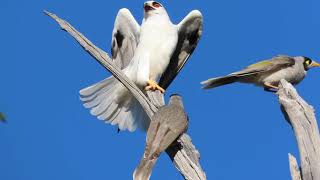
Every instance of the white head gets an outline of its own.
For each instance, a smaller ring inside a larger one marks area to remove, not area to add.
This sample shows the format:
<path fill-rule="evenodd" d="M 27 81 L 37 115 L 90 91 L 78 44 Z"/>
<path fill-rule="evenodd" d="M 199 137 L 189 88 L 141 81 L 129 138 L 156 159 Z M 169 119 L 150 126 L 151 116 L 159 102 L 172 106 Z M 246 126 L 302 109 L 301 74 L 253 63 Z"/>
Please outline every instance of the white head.
<path fill-rule="evenodd" d="M 149 16 L 158 15 L 167 15 L 167 13 L 165 9 L 162 4 L 158 3 L 160 2 L 152 1 L 148 1 L 144 3 L 144 16 L 146 20 Z"/>

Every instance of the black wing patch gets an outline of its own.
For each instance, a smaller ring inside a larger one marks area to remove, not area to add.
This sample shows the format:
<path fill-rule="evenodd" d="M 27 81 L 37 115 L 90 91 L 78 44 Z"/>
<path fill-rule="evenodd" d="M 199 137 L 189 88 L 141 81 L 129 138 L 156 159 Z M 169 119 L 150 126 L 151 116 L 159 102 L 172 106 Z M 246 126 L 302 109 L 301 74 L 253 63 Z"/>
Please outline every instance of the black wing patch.
<path fill-rule="evenodd" d="M 120 49 L 122 46 L 122 42 L 123 44 L 124 37 L 119 30 L 118 30 L 116 34 L 115 35 L 118 46 Z"/>
<path fill-rule="evenodd" d="M 170 62 L 166 70 L 163 74 L 160 79 L 159 84 L 162 88 L 167 89 L 168 87 L 175 78 L 187 61 L 188 59 L 195 49 L 200 38 L 202 33 L 202 16 L 200 12 L 196 10 L 188 14 L 186 18 L 177 26 L 179 27 L 178 42 L 175 51 L 172 56 L 170 60 Z"/>

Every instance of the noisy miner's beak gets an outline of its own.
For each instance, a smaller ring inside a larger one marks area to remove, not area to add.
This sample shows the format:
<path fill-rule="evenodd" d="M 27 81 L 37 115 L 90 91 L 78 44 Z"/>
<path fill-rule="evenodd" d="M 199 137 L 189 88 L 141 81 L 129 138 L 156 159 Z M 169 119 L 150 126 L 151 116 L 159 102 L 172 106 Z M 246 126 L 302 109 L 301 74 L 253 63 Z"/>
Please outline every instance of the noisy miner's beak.
<path fill-rule="evenodd" d="M 313 61 L 310 66 L 311 67 L 320 67 L 320 64 L 314 61 Z"/>

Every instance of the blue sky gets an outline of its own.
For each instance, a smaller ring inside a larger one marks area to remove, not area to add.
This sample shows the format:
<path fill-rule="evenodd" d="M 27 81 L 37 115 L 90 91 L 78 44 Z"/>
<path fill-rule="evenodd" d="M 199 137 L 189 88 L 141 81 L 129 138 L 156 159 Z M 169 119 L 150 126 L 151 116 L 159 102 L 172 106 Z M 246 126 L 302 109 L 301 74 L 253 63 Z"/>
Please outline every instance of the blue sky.
<path fill-rule="evenodd" d="M 0 110 L 6 113 L 9 124 L 0 124 L 0 180 L 42 180 L 71 179 L 82 180 L 95 179 L 131 179 L 133 170 L 138 163 L 143 152 L 145 135 L 141 132 L 117 134 L 116 127 L 105 124 L 89 114 L 79 100 L 78 93 L 80 89 L 105 78 L 109 74 L 77 45 L 68 34 L 60 30 L 56 23 L 42 13 L 44 8 L 66 19 L 97 45 L 109 52 L 112 28 L 117 11 L 123 7 L 129 8 L 137 19 L 141 22 L 143 1 L 107 1 L 95 0 L 87 1 L 37 0 L 31 1 L 2 0 L 0 8 L 1 23 L 0 34 L 1 41 L 0 70 L 1 91 L 0 96 Z M 291 129 L 282 116 L 276 96 L 251 85 L 236 84 L 207 91 L 201 90 L 199 82 L 210 77 L 223 75 L 239 69 L 258 60 L 267 59 L 277 54 L 298 55 L 308 56 L 319 60 L 320 21 L 319 0 L 278 0 L 258 1 L 254 0 L 196 1 L 177 1 L 162 1 L 166 8 L 173 22 L 178 23 L 190 10 L 199 9 L 204 15 L 204 29 L 203 36 L 195 52 L 188 63 L 169 89 L 167 95 L 176 92 L 183 96 L 186 109 L 190 117 L 189 133 L 201 154 L 201 163 L 209 179 L 220 179 L 224 180 L 239 179 L 253 180 L 290 179 L 287 154 L 292 153 L 298 155 L 296 143 Z M 320 108 L 319 84 L 320 68 L 309 71 L 308 77 L 297 87 L 300 93 L 316 110 Z M 156 165 L 152 179 L 181 179 L 180 175 L 175 169 L 167 156 L 163 154 Z"/>

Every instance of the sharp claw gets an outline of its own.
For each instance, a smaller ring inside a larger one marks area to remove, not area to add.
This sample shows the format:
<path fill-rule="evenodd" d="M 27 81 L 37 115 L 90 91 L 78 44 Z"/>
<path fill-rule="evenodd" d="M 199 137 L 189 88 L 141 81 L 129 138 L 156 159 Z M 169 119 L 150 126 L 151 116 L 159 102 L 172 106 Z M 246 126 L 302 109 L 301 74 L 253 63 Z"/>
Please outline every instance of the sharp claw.
<path fill-rule="evenodd" d="M 145 90 L 150 90 L 154 91 L 158 90 L 162 93 L 166 92 L 165 91 L 163 88 L 158 85 L 155 81 L 149 80 L 147 83 L 147 87 L 146 85 Z"/>
<path fill-rule="evenodd" d="M 159 86 L 160 87 L 159 90 L 162 94 L 163 93 L 166 91 L 164 89 Z"/>
<path fill-rule="evenodd" d="M 145 89 L 145 90 L 149 91 L 147 90 L 153 90 L 153 87 L 151 86 L 146 86 Z"/>

